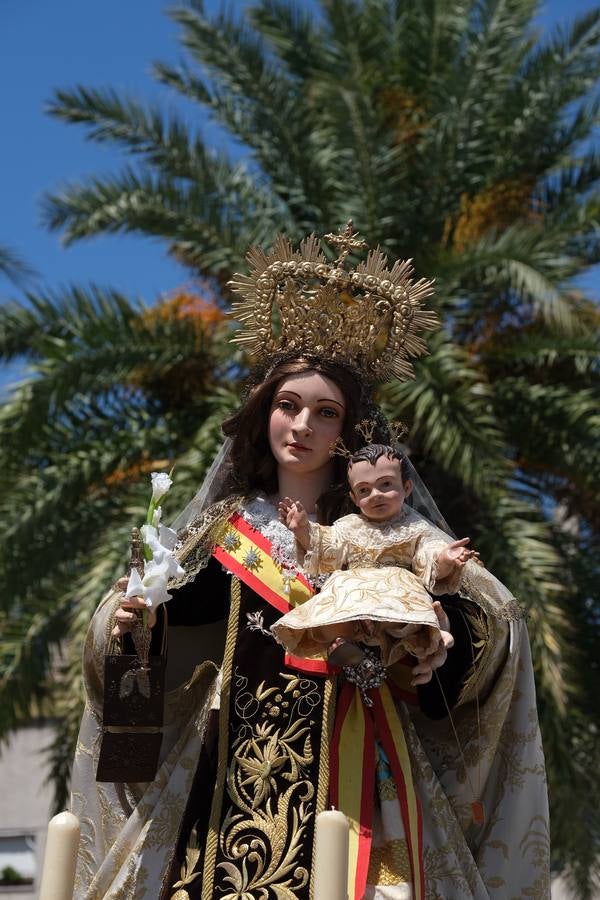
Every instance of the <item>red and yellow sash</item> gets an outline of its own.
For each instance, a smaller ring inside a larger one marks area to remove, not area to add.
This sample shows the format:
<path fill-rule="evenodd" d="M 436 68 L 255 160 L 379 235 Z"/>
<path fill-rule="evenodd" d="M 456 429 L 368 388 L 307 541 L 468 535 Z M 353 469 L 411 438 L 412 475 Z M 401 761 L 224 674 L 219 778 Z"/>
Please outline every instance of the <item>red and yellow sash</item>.
<path fill-rule="evenodd" d="M 333 806 L 345 813 L 350 822 L 349 900 L 361 900 L 366 887 L 372 835 L 373 802 L 375 786 L 375 739 L 380 741 L 389 760 L 397 790 L 411 864 L 415 900 L 425 900 L 424 874 L 422 859 L 423 846 L 421 809 L 414 788 L 409 756 L 403 729 L 392 697 L 411 703 L 416 703 L 416 690 L 410 686 L 410 662 L 404 660 L 387 670 L 388 682 L 368 692 L 374 706 L 366 707 L 357 688 L 349 683 L 344 684 L 338 696 L 335 724 L 330 755 L 330 800 Z M 238 513 L 234 513 L 219 532 L 213 552 L 216 559 L 273 607 L 283 613 L 308 600 L 314 592 L 304 575 L 288 572 L 272 558 L 272 543 Z M 286 654 L 285 661 L 287 666 L 316 674 L 332 674 L 338 670 L 329 666 L 324 658 L 303 659 Z"/>
<path fill-rule="evenodd" d="M 302 574 L 288 572 L 272 558 L 272 543 L 259 531 L 251 526 L 239 513 L 234 513 L 225 524 L 218 534 L 213 552 L 214 557 L 231 572 L 267 602 L 281 613 L 285 613 L 309 599 L 314 593 L 312 586 Z M 332 674 L 335 670 L 329 666 L 323 656 L 306 659 L 286 654 L 285 661 L 287 666 L 315 674 Z"/>

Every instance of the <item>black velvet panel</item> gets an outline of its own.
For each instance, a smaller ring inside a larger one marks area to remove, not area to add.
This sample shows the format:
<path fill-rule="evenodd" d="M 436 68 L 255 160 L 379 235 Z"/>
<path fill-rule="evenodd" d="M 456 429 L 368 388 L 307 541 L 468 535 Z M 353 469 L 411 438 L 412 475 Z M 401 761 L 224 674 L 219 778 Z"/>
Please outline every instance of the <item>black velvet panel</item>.
<path fill-rule="evenodd" d="M 170 886 L 179 879 L 191 830 L 196 822 L 202 850 L 198 868 L 202 870 L 209 815 L 215 794 L 220 836 L 232 838 L 231 816 L 237 817 L 236 833 L 241 843 L 258 848 L 252 859 L 246 861 L 249 897 L 271 865 L 276 876 L 264 886 L 269 900 L 278 896 L 272 885 L 281 885 L 291 877 L 298 900 L 309 900 L 309 881 L 283 872 L 286 859 L 293 861 L 292 872 L 311 871 L 317 789 L 324 722 L 324 678 L 285 667 L 283 650 L 270 634 L 269 627 L 281 614 L 242 583 L 239 620 L 228 625 L 238 633 L 229 679 L 231 694 L 227 731 L 217 736 L 215 716 L 200 757 L 178 841 L 169 879 Z M 233 863 L 242 875 L 241 863 L 220 841 L 217 853 L 212 899 L 216 900 L 230 893 L 233 887 L 223 879 Z M 185 887 L 191 900 L 202 898 L 202 874 Z M 264 795 L 260 773 L 252 780 L 255 765 L 263 759 L 270 770 Z M 218 741 L 227 743 L 227 765 L 214 776 L 218 767 Z M 294 854 L 294 838 L 298 838 L 299 852 Z M 276 831 L 262 825 L 276 823 Z M 288 747 L 298 756 L 288 755 Z"/>
<path fill-rule="evenodd" d="M 168 620 L 170 625 L 177 626 L 210 624 L 227 618 L 229 614 L 229 588 L 231 576 L 227 574 L 217 560 L 212 557 L 207 567 L 199 572 L 195 579 L 182 587 L 172 592 L 172 598 L 168 603 Z"/>

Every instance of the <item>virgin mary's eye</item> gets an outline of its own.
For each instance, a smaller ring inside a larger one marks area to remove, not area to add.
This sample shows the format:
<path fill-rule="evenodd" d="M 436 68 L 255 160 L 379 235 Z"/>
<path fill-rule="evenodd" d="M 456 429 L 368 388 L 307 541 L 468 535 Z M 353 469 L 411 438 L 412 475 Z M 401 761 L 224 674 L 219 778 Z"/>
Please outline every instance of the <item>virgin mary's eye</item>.
<path fill-rule="evenodd" d="M 288 399 L 282 398 L 276 401 L 276 408 L 284 410 L 289 411 L 294 409 L 294 402 Z"/>
<path fill-rule="evenodd" d="M 339 418 L 339 413 L 335 409 L 327 407 L 323 407 L 320 412 L 323 417 L 330 418 Z"/>

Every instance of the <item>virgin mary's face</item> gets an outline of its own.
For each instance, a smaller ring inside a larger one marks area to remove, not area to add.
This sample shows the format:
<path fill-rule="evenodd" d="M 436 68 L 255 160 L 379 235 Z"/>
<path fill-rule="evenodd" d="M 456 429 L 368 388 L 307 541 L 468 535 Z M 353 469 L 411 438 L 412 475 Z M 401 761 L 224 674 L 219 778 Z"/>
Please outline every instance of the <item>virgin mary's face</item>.
<path fill-rule="evenodd" d="M 344 397 L 339 387 L 331 380 L 313 370 L 285 377 L 276 388 L 269 418 L 269 444 L 277 464 L 284 469 L 300 473 L 311 473 L 331 465 L 330 446 L 341 433 L 345 412 Z"/>

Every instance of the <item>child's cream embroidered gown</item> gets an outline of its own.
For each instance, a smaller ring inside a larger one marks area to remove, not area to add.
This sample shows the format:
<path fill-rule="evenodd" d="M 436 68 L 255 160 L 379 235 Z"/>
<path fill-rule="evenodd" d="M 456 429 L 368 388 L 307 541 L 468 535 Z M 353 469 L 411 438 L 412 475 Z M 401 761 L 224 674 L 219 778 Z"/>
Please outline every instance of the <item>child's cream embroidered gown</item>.
<path fill-rule="evenodd" d="M 398 516 L 390 521 L 377 523 L 355 514 L 342 517 L 331 527 L 310 523 L 310 545 L 304 560 L 304 570 L 309 575 L 333 573 L 319 593 L 278 620 L 271 628 L 275 636 L 291 654 L 309 657 L 322 652 L 331 640 L 329 626 L 356 621 L 356 640 L 381 647 L 383 665 L 390 665 L 409 652 L 426 653 L 438 646 L 439 626 L 430 594 L 456 593 L 463 575 L 461 570 L 442 580 L 436 578 L 436 559 L 438 553 L 451 539 L 406 505 Z M 359 624 L 365 620 L 372 624 L 367 630 Z"/>

